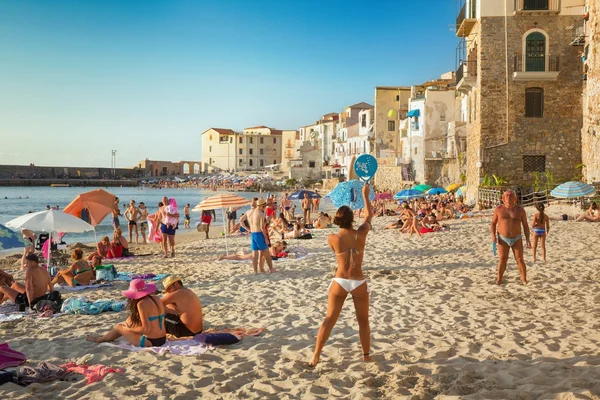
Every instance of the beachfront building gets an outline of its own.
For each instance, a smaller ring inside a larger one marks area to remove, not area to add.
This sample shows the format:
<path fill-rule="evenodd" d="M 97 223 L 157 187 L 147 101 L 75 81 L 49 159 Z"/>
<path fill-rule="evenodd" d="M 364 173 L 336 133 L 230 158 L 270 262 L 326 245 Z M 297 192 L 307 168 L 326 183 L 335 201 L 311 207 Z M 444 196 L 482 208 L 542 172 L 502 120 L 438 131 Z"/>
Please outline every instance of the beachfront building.
<path fill-rule="evenodd" d="M 464 94 L 467 111 L 467 172 L 468 198 L 475 199 L 477 189 L 484 176 L 495 174 L 505 179 L 512 185 L 530 185 L 535 173 L 551 172 L 557 181 L 571 180 L 581 159 L 582 101 L 582 67 L 577 47 L 570 45 L 573 39 L 573 28 L 579 22 L 584 11 L 585 0 L 463 0 L 456 24 L 456 35 L 462 39 L 457 49 L 458 68 L 456 72 L 457 90 Z"/>
<path fill-rule="evenodd" d="M 390 165 L 396 165 L 396 159 L 402 152 L 400 148 L 399 131 L 400 121 L 406 118 L 408 107 L 408 103 L 411 96 L 411 86 L 378 86 L 375 88 L 374 103 L 374 118 L 375 147 L 374 152 L 377 158 Z"/>
<path fill-rule="evenodd" d="M 368 133 L 372 129 L 374 117 L 373 111 L 374 107 L 367 103 L 361 102 L 345 107 L 339 115 L 339 123 L 336 135 L 337 140 L 334 149 L 334 165 L 340 165 L 342 174 L 346 176 L 350 169 L 350 165 L 355 157 L 359 150 L 365 149 L 371 150 L 370 143 L 364 143 L 369 141 Z M 361 126 L 363 135 L 361 137 L 360 132 Z"/>
<path fill-rule="evenodd" d="M 460 100 L 457 100 L 456 93 L 453 87 L 449 87 L 449 80 L 439 80 L 420 86 L 413 86 L 411 90 L 412 94 L 408 104 L 408 109 L 405 120 L 401 121 L 401 134 L 399 146 L 403 163 L 409 165 L 415 181 L 439 186 L 449 184 L 458 178 L 458 154 L 466 149 L 466 130 L 463 123 L 456 121 L 460 114 Z"/>
<path fill-rule="evenodd" d="M 282 130 L 282 148 L 281 171 L 288 172 L 292 164 L 292 160 L 296 160 L 301 157 L 299 152 L 302 142 L 300 141 L 299 132 L 295 130 Z"/>
<path fill-rule="evenodd" d="M 331 163 L 333 155 L 335 151 L 335 142 L 339 115 L 336 113 L 329 113 L 324 115 L 314 124 L 301 127 L 299 131 L 300 142 L 311 141 L 321 150 L 321 157 L 323 161 L 323 165 L 328 165 Z"/>
<path fill-rule="evenodd" d="M 583 169 L 583 178 L 590 183 L 600 183 L 600 53 L 600 0 L 592 0 L 587 2 L 583 17 L 575 26 L 575 37 L 572 44 L 580 49 L 583 66 L 582 73 L 584 78 L 583 103 L 582 155 Z"/>

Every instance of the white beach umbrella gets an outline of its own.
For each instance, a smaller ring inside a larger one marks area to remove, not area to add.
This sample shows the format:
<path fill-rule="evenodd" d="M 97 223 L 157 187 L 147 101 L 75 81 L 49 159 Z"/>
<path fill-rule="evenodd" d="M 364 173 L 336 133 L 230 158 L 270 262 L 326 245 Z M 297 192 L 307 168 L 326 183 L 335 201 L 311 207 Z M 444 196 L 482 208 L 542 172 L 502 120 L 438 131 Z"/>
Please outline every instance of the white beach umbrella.
<path fill-rule="evenodd" d="M 34 213 L 29 213 L 14 219 L 6 223 L 6 226 L 15 230 L 19 230 L 24 228 L 39 232 L 46 232 L 50 234 L 49 242 L 51 247 L 52 234 L 56 232 L 60 232 L 79 233 L 94 230 L 94 226 L 75 216 L 56 210 L 46 210 Z M 48 265 L 50 265 L 50 256 L 51 252 L 49 250 Z"/>

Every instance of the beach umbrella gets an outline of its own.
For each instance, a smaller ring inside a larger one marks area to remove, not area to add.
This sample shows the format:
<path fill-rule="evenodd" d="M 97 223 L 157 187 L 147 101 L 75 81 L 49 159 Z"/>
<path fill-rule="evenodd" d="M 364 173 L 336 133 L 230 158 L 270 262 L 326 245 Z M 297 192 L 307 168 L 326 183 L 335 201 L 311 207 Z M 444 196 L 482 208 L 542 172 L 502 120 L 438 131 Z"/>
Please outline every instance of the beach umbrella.
<path fill-rule="evenodd" d="M 418 190 L 411 189 L 407 189 L 399 192 L 395 195 L 393 197 L 394 199 L 399 200 L 409 200 L 414 198 L 418 198 L 423 196 L 423 192 Z"/>
<path fill-rule="evenodd" d="M 459 196 L 463 196 L 465 193 L 467 189 L 467 186 L 462 186 L 457 190 L 456 194 Z"/>
<path fill-rule="evenodd" d="M 312 191 L 308 190 L 300 190 L 294 192 L 288 196 L 289 201 L 290 200 L 300 200 L 304 199 L 304 194 L 308 194 L 309 199 L 321 198 L 322 196 Z"/>
<path fill-rule="evenodd" d="M 23 240 L 22 235 L 18 234 L 1 224 L 0 225 L 0 250 L 2 250 L 20 247 L 24 247 L 29 244 Z"/>
<path fill-rule="evenodd" d="M 430 189 L 427 192 L 427 194 L 432 195 L 436 195 L 449 193 L 448 192 L 446 189 L 438 187 Z"/>
<path fill-rule="evenodd" d="M 578 181 L 572 181 L 561 184 L 551 191 L 551 195 L 558 198 L 574 198 L 587 196 L 595 193 L 594 187 L 586 183 Z"/>
<path fill-rule="evenodd" d="M 72 202 L 63 209 L 63 212 L 80 218 L 94 226 L 99 225 L 105 217 L 111 213 L 114 207 L 116 196 L 102 189 L 97 189 L 91 191 L 79 194 Z"/>
<path fill-rule="evenodd" d="M 364 182 L 359 180 L 352 180 L 340 183 L 329 193 L 325 197 L 330 198 L 335 207 L 339 208 L 344 205 L 348 206 L 353 210 L 364 208 L 364 202 L 362 196 L 362 189 L 364 185 Z M 371 190 L 369 197 L 370 200 L 375 199 L 375 195 Z"/>
<path fill-rule="evenodd" d="M 381 193 L 377 193 L 375 196 L 375 200 L 391 200 L 393 199 L 393 195 L 387 192 L 383 192 Z"/>
<path fill-rule="evenodd" d="M 431 185 L 424 184 L 420 184 L 413 187 L 412 190 L 416 190 L 421 192 L 425 192 L 433 187 L 429 186 Z"/>
<path fill-rule="evenodd" d="M 450 185 L 445 188 L 448 192 L 452 192 L 456 190 L 462 186 L 462 184 L 460 183 L 455 183 Z"/>
<path fill-rule="evenodd" d="M 232 194 L 221 194 L 209 197 L 208 197 L 193 208 L 193 211 L 197 211 L 221 209 L 222 211 L 223 225 L 226 248 L 226 252 L 228 255 L 228 249 L 227 232 L 226 230 L 227 226 L 225 218 L 225 209 L 231 207 L 241 207 L 250 204 L 251 200 Z"/>
<path fill-rule="evenodd" d="M 6 226 L 12 229 L 19 230 L 24 228 L 39 232 L 45 232 L 49 233 L 49 239 L 51 244 L 53 233 L 61 232 L 74 233 L 80 233 L 94 230 L 94 226 L 77 217 L 58 210 L 46 210 L 34 213 L 29 213 L 14 219 L 6 223 Z M 48 257 L 48 265 L 50 265 L 51 252 L 49 250 Z"/>

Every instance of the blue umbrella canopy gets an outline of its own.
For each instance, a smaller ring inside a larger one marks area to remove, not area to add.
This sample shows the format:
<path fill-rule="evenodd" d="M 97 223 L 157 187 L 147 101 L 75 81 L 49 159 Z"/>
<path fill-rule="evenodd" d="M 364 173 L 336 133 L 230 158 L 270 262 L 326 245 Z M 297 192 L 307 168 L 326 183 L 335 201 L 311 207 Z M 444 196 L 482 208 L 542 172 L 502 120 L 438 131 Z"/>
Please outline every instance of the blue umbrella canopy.
<path fill-rule="evenodd" d="M 432 195 L 434 195 L 445 194 L 449 192 L 445 189 L 440 187 L 435 187 L 437 188 L 433 188 L 427 191 L 427 194 Z"/>
<path fill-rule="evenodd" d="M 398 192 L 393 198 L 397 200 L 406 200 L 414 198 L 423 197 L 424 195 L 422 191 L 412 189 L 409 189 Z"/>
<path fill-rule="evenodd" d="M 456 194 L 459 196 L 464 196 L 466 192 L 467 188 L 466 186 L 462 186 L 457 190 Z"/>
<path fill-rule="evenodd" d="M 304 194 L 306 193 L 310 199 L 321 198 L 322 196 L 312 191 L 306 190 L 300 190 L 294 192 L 288 196 L 289 201 L 290 200 L 300 200 L 304 199 Z"/>
<path fill-rule="evenodd" d="M 0 250 L 3 250 L 13 248 L 23 247 L 27 245 L 25 241 L 22 239 L 22 235 L 16 233 L 3 225 L 0 224 Z"/>
<path fill-rule="evenodd" d="M 330 193 L 325 196 L 330 198 L 335 207 L 340 207 L 344 205 L 348 206 L 353 210 L 364 208 L 364 202 L 362 196 L 362 189 L 364 185 L 364 181 L 354 180 L 339 183 Z M 374 199 L 375 195 L 373 191 L 371 191 L 369 197 L 370 201 Z"/>
<path fill-rule="evenodd" d="M 552 196 L 559 198 L 574 198 L 587 196 L 593 194 L 595 191 L 594 187 L 583 182 L 575 181 L 571 181 L 562 184 L 557 187 L 551 191 Z"/>

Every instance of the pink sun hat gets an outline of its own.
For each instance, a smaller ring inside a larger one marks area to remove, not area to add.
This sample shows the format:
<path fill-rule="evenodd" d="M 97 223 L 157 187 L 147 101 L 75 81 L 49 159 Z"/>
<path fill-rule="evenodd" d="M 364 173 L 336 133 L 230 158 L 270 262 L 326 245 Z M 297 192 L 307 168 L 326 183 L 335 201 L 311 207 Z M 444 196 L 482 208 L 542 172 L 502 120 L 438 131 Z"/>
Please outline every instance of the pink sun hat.
<path fill-rule="evenodd" d="M 121 293 L 127 298 L 135 300 L 139 299 L 156 292 L 156 285 L 153 283 L 147 283 L 142 279 L 135 279 L 130 282 L 129 289 Z"/>

